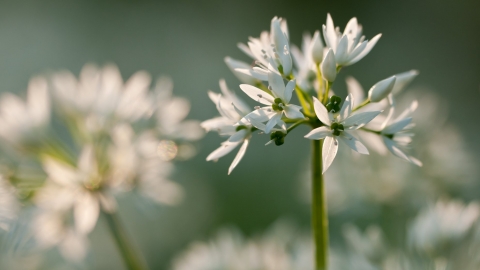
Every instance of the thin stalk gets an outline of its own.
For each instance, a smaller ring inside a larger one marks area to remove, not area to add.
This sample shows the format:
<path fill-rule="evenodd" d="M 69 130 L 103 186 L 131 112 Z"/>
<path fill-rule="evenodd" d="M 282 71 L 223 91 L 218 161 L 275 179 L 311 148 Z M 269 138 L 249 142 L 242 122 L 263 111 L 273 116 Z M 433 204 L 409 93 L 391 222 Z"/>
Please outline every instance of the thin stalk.
<path fill-rule="evenodd" d="M 323 96 L 323 104 L 325 104 L 326 105 L 328 101 L 329 95 L 329 91 L 333 82 L 330 82 L 326 81 L 326 85 L 325 92 Z"/>
<path fill-rule="evenodd" d="M 322 170 L 322 150 L 323 140 L 312 140 L 312 215 L 312 226 L 314 242 L 315 266 L 315 270 L 326 270 L 328 265 L 328 225 L 327 204 L 325 186 Z"/>
<path fill-rule="evenodd" d="M 149 269 L 145 262 L 143 258 L 140 254 L 134 247 L 131 240 L 128 237 L 126 231 L 121 222 L 117 214 L 113 213 L 109 213 L 102 211 L 107 221 L 108 226 L 113 237 L 121 254 L 125 264 L 129 270 L 136 270 Z"/>
<path fill-rule="evenodd" d="M 324 89 L 323 79 L 320 67 L 320 63 L 319 63 L 317 64 L 316 65 L 316 73 L 318 84 L 318 99 L 321 100 L 323 99 Z"/>
<path fill-rule="evenodd" d="M 313 116 L 312 110 L 311 109 L 313 108 L 307 100 L 301 88 L 297 85 L 296 84 L 295 90 L 298 98 L 305 114 L 308 116 Z"/>
<path fill-rule="evenodd" d="M 352 108 L 352 112 L 356 111 L 371 103 L 370 99 L 367 99 L 359 105 L 353 109 Z"/>

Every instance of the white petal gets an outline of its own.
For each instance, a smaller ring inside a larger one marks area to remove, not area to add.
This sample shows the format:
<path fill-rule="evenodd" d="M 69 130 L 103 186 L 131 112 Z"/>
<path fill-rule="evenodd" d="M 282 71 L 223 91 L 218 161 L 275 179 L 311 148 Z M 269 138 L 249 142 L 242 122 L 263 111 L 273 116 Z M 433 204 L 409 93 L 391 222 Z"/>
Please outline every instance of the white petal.
<path fill-rule="evenodd" d="M 233 74 L 243 83 L 250 84 L 254 84 L 257 80 L 251 76 L 238 71 L 235 69 L 250 69 L 251 67 L 250 65 L 242 61 L 237 60 L 227 56 L 227 57 L 224 58 L 224 61 L 227 65 Z"/>
<path fill-rule="evenodd" d="M 322 41 L 320 37 L 320 32 L 317 30 L 314 34 L 311 41 L 311 49 L 310 47 L 311 56 L 315 63 L 320 63 L 323 59 L 324 46 Z"/>
<path fill-rule="evenodd" d="M 222 145 L 207 156 L 206 160 L 208 161 L 217 160 L 222 157 L 231 152 L 233 149 L 237 147 L 239 143 L 222 143 Z"/>
<path fill-rule="evenodd" d="M 245 114 L 249 112 L 250 110 L 249 106 L 242 100 L 241 99 L 237 97 L 235 93 L 229 89 L 224 79 L 219 80 L 219 85 L 222 92 L 225 97 L 233 102 L 233 104 Z"/>
<path fill-rule="evenodd" d="M 353 64 L 357 62 L 367 55 L 376 44 L 382 35 L 380 34 L 377 35 L 369 41 L 368 42 L 368 43 L 364 50 L 356 57 L 352 60 L 351 60 L 349 64 Z"/>
<path fill-rule="evenodd" d="M 354 106 L 353 102 L 353 98 L 352 94 L 349 94 L 345 100 L 342 106 L 340 113 L 340 121 L 341 121 L 345 119 L 351 114 L 352 108 Z"/>
<path fill-rule="evenodd" d="M 369 98 L 371 102 L 379 102 L 388 96 L 391 92 L 395 84 L 396 79 L 395 75 L 388 78 L 378 82 L 373 86 L 371 88 L 368 93 Z"/>
<path fill-rule="evenodd" d="M 285 91 L 284 97 L 285 95 L 285 102 L 289 103 L 292 97 L 292 92 L 294 91 L 296 84 L 296 80 L 294 79 L 290 81 L 286 84 Z"/>
<path fill-rule="evenodd" d="M 351 77 L 347 77 L 346 80 L 347 85 L 348 93 L 352 95 L 357 104 L 361 103 L 365 98 L 365 93 L 362 87 L 358 81 L 355 78 Z"/>
<path fill-rule="evenodd" d="M 273 104 L 274 99 L 271 95 L 260 89 L 256 87 L 249 85 L 245 84 L 241 84 L 240 87 L 249 97 L 258 102 L 262 104 L 269 105 Z"/>
<path fill-rule="evenodd" d="M 381 113 L 381 111 L 372 111 L 368 112 L 363 112 L 354 114 L 350 116 L 342 122 L 345 127 L 345 129 L 357 129 L 363 126 L 368 123 Z"/>
<path fill-rule="evenodd" d="M 282 113 L 277 113 L 267 122 L 265 130 L 265 133 L 270 133 L 270 132 L 277 124 L 279 120 L 281 120 Z"/>
<path fill-rule="evenodd" d="M 76 170 L 72 167 L 66 164 L 56 160 L 52 158 L 47 158 L 42 161 L 44 170 L 48 175 L 49 179 L 53 180 L 53 181 L 62 186 L 71 186 L 75 185 L 79 181 Z"/>
<path fill-rule="evenodd" d="M 273 115 L 277 113 L 278 112 L 274 111 L 271 107 L 264 107 L 257 110 L 255 110 L 245 116 L 244 118 L 249 122 L 249 120 L 253 120 L 259 122 L 264 122 L 270 119 Z"/>
<path fill-rule="evenodd" d="M 249 144 L 249 140 L 247 139 L 246 139 L 240 148 L 239 151 L 233 161 L 229 168 L 228 172 L 229 176 L 230 174 L 233 170 L 236 167 L 243 157 Z"/>
<path fill-rule="evenodd" d="M 345 64 L 348 59 L 348 38 L 345 34 L 340 40 L 338 44 L 337 49 L 335 52 L 335 58 L 336 62 L 338 65 L 342 65 Z"/>
<path fill-rule="evenodd" d="M 337 73 L 336 68 L 336 64 L 335 55 L 332 49 L 329 49 L 329 50 L 326 55 L 321 64 L 321 67 L 322 77 L 326 80 L 330 82 L 334 82 L 336 78 Z"/>
<path fill-rule="evenodd" d="M 299 111 L 303 108 L 301 107 L 296 105 L 290 104 L 285 106 L 284 107 L 284 111 L 287 118 L 294 119 L 300 119 L 306 117 Z"/>
<path fill-rule="evenodd" d="M 359 44 L 353 49 L 348 56 L 348 58 L 345 64 L 343 65 L 346 66 L 356 63 L 351 60 L 354 59 L 364 50 L 365 50 L 366 46 L 368 45 L 368 41 L 363 41 L 363 42 Z"/>
<path fill-rule="evenodd" d="M 323 127 L 316 128 L 312 130 L 306 135 L 304 137 L 308 139 L 319 140 L 324 138 L 328 136 L 332 136 L 332 130 L 329 128 L 325 126 L 321 126 Z"/>
<path fill-rule="evenodd" d="M 409 118 L 405 118 L 390 124 L 385 128 L 383 129 L 382 133 L 385 134 L 394 134 L 400 131 L 405 128 L 405 127 L 411 123 L 412 119 L 410 116 Z"/>
<path fill-rule="evenodd" d="M 337 34 L 335 30 L 335 26 L 334 25 L 333 20 L 330 14 L 327 14 L 327 17 L 326 26 L 324 26 L 324 35 L 325 41 L 328 47 L 333 48 L 331 49 L 336 50 L 337 42 Z"/>
<path fill-rule="evenodd" d="M 74 211 L 75 224 L 76 228 L 79 232 L 83 234 L 87 234 L 92 231 L 96 224 L 99 214 L 100 209 L 99 208 L 99 203 L 95 196 L 89 192 L 83 192 L 76 201 Z"/>
<path fill-rule="evenodd" d="M 325 124 L 329 126 L 331 125 L 331 121 L 327 110 L 325 106 L 315 97 L 313 97 L 314 101 L 314 107 L 315 113 L 320 121 Z"/>
<path fill-rule="evenodd" d="M 393 94 L 397 94 L 405 88 L 419 73 L 417 70 L 412 70 L 410 71 L 409 71 L 401 73 L 395 75 L 396 79 L 395 85 L 393 88 L 392 92 Z"/>
<path fill-rule="evenodd" d="M 356 138 L 352 135 L 345 131 L 338 137 L 338 138 L 347 145 L 353 150 L 361 154 L 363 154 L 368 155 L 369 153 L 368 149 Z"/>
<path fill-rule="evenodd" d="M 246 129 L 242 129 L 238 131 L 229 138 L 228 141 L 232 143 L 235 143 L 243 141 L 248 132 Z"/>
<path fill-rule="evenodd" d="M 323 172 L 321 173 L 325 173 L 332 163 L 338 151 L 338 142 L 336 138 L 334 137 L 327 136 L 324 141 L 323 144 L 322 152 L 323 152 L 322 156 Z"/>
<path fill-rule="evenodd" d="M 286 100 L 285 95 L 285 84 L 284 84 L 282 76 L 278 73 L 270 68 L 269 67 L 270 71 L 268 75 L 268 81 L 272 91 L 275 96 L 281 98 L 282 100 Z"/>
<path fill-rule="evenodd" d="M 398 147 L 394 141 L 384 136 L 383 135 L 383 139 L 384 143 L 391 153 L 398 157 L 399 157 L 405 160 L 410 161 L 410 160 L 406 154 Z"/>
<path fill-rule="evenodd" d="M 234 70 L 242 75 L 249 76 L 258 80 L 263 81 L 267 81 L 268 79 L 268 74 L 261 69 L 257 69 L 247 68 L 249 69 L 242 68 L 238 68 Z"/>

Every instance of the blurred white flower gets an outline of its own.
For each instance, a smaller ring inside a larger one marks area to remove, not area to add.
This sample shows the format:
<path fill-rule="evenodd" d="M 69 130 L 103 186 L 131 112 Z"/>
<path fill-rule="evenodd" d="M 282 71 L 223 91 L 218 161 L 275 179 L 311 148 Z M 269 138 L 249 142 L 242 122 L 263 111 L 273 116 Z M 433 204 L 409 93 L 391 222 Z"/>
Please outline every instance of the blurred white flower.
<path fill-rule="evenodd" d="M 431 255 L 438 255 L 448 247 L 452 248 L 456 247 L 456 243 L 466 237 L 471 230 L 475 223 L 479 222 L 480 214 L 480 204 L 473 202 L 466 205 L 460 202 L 456 201 L 447 202 L 439 201 L 435 205 L 423 210 L 412 222 L 409 229 L 409 240 L 411 245 L 418 251 Z"/>
<path fill-rule="evenodd" d="M 143 195 L 159 203 L 171 205 L 178 203 L 183 198 L 183 189 L 177 184 L 167 179 L 173 170 L 173 165 L 166 160 L 175 158 L 169 153 L 164 153 L 170 149 L 158 148 L 161 143 L 152 132 L 146 132 L 137 136 L 129 125 L 119 125 L 112 130 L 112 144 L 108 151 L 111 166 L 107 176 L 117 189 L 124 191 L 136 189 Z"/>
<path fill-rule="evenodd" d="M 47 209 L 47 211 L 66 211 L 72 208 L 74 215 L 74 225 L 76 230 L 83 234 L 87 234 L 92 231 L 96 224 L 101 208 L 105 211 L 110 212 L 114 211 L 116 207 L 115 199 L 109 193 L 109 184 L 101 175 L 100 169 L 92 146 L 85 146 L 82 150 L 75 167 L 53 158 L 47 156 L 43 158 L 43 165 L 48 177 L 47 182 L 43 188 L 39 191 L 35 199 L 40 208 Z"/>
<path fill-rule="evenodd" d="M 173 83 L 168 77 L 161 77 L 157 82 L 154 93 L 148 98 L 153 101 L 154 108 L 152 108 L 155 114 L 156 122 L 157 120 L 156 127 L 160 137 L 166 139 L 185 141 L 194 141 L 203 137 L 204 133 L 198 121 L 194 120 L 185 120 L 190 111 L 190 103 L 187 99 L 176 97 L 172 95 Z"/>
<path fill-rule="evenodd" d="M 362 26 L 358 23 L 356 18 L 352 18 L 347 24 L 343 33 L 343 35 L 334 25 L 332 17 L 328 13 L 327 18 L 326 25 L 323 25 L 323 33 L 326 45 L 333 50 L 335 56 L 335 60 L 338 66 L 346 66 L 351 65 L 357 62 L 367 55 L 375 45 L 381 36 L 381 34 L 376 35 L 371 41 L 365 40 L 365 36 L 362 35 Z"/>
<path fill-rule="evenodd" d="M 48 94 L 47 83 L 45 79 L 41 77 L 36 77 L 30 80 L 27 93 L 27 100 L 25 102 L 15 95 L 8 93 L 3 94 L 0 100 L 0 137 L 10 144 L 27 147 L 41 139 L 50 120 L 50 98 Z"/>
<path fill-rule="evenodd" d="M 318 99 L 314 97 L 314 107 L 315 113 L 320 121 L 325 125 L 314 129 L 303 137 L 314 140 L 326 139 L 323 143 L 322 159 L 323 161 L 323 173 L 330 167 L 338 151 L 338 139 L 339 139 L 355 151 L 362 154 L 369 154 L 367 148 L 351 133 L 355 130 L 360 128 L 368 123 L 378 115 L 382 111 L 373 111 L 356 113 L 352 113 L 352 109 L 354 106 L 354 101 L 352 95 L 349 95 L 344 102 L 339 113 L 334 116 L 333 113 L 338 113 L 333 110 L 329 111 Z M 331 102 L 335 103 L 334 106 L 339 106 L 341 100 L 332 97 Z"/>
<path fill-rule="evenodd" d="M 70 217 L 70 212 L 59 209 L 57 210 L 50 210 L 40 211 L 34 218 L 32 224 L 35 238 L 39 247 L 45 249 L 51 248 L 56 246 L 64 257 L 69 260 L 76 262 L 78 262 L 84 259 L 87 253 L 88 241 L 86 234 L 80 232 L 71 224 Z"/>
<path fill-rule="evenodd" d="M 62 110 L 64 116 L 68 117 L 70 121 L 76 121 L 80 128 L 86 130 L 80 130 L 87 133 L 107 130 L 118 122 L 134 122 L 142 118 L 150 117 L 154 104 L 152 104 L 149 94 L 149 89 L 151 82 L 151 78 L 149 74 L 144 71 L 140 71 L 132 75 L 128 81 L 124 82 L 117 67 L 113 65 L 107 65 L 100 69 L 94 65 L 89 64 L 84 66 L 78 80 L 74 75 L 67 71 L 55 73 L 52 77 L 52 82 L 53 92 L 57 107 Z"/>

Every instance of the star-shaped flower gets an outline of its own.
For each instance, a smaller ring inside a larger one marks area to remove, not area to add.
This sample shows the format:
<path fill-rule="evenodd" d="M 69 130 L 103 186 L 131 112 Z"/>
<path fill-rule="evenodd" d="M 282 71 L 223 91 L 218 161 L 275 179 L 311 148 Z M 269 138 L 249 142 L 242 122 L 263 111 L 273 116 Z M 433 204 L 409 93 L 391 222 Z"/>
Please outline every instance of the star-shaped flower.
<path fill-rule="evenodd" d="M 228 88 L 224 80 L 220 80 L 221 95 L 213 92 L 208 92 L 211 99 L 216 105 L 221 116 L 202 122 L 200 125 L 208 131 L 213 130 L 217 130 L 220 135 L 229 135 L 228 140 L 222 143 L 221 146 L 214 151 L 207 157 L 207 161 L 217 160 L 234 150 L 238 145 L 242 144 L 240 149 L 229 168 L 228 174 L 230 174 L 242 159 L 250 142 L 252 132 L 257 129 L 248 121 L 242 121 L 242 118 L 250 112 L 249 107 L 230 90 Z"/>
<path fill-rule="evenodd" d="M 357 62 L 367 55 L 375 45 L 381 36 L 381 34 L 376 35 L 371 41 L 365 40 L 365 36 L 362 35 L 362 26 L 358 23 L 356 18 L 352 18 L 347 24 L 343 33 L 340 33 L 339 29 L 335 27 L 332 17 L 328 13 L 326 25 L 323 25 L 323 32 L 325 40 L 327 46 L 331 48 L 335 54 L 335 59 L 338 66 L 346 66 L 351 65 Z"/>
<path fill-rule="evenodd" d="M 268 77 L 270 94 L 256 87 L 245 84 L 240 85 L 240 88 L 250 97 L 258 102 L 268 106 L 259 108 L 245 116 L 244 118 L 258 128 L 268 133 L 277 125 L 286 130 L 286 125 L 282 118 L 284 116 L 291 119 L 295 119 L 304 118 L 304 115 L 300 112 L 301 106 L 290 104 L 289 103 L 292 97 L 292 93 L 296 84 L 296 80 L 291 80 L 285 85 L 281 75 L 270 67 Z M 268 121 L 264 127 L 262 123 Z"/>
<path fill-rule="evenodd" d="M 325 139 L 322 151 L 323 173 L 327 170 L 333 161 L 338 151 L 338 140 L 343 142 L 356 152 L 363 154 L 369 154 L 367 149 L 351 132 L 358 129 L 366 124 L 376 117 L 382 111 L 371 111 L 351 114 L 354 103 L 353 97 L 349 95 L 344 102 L 342 107 L 339 111 L 339 105 L 341 101 L 339 97 L 334 96 L 330 99 L 330 103 L 325 106 L 316 98 L 314 96 L 314 109 L 318 119 L 325 125 L 312 130 L 304 137 L 306 138 L 316 140 Z"/>

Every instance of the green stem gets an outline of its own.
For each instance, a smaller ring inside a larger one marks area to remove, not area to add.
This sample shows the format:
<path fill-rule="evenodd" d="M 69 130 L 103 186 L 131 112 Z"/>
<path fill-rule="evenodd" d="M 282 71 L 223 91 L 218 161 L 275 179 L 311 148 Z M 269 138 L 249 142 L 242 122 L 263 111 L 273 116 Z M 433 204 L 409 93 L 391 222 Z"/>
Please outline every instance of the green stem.
<path fill-rule="evenodd" d="M 328 221 L 325 185 L 322 170 L 322 150 L 323 140 L 312 140 L 312 195 L 312 226 L 314 242 L 315 266 L 315 270 L 326 270 L 328 263 Z"/>
<path fill-rule="evenodd" d="M 310 120 L 308 119 L 302 119 L 300 120 L 299 120 L 293 124 L 289 127 L 288 126 L 287 133 L 287 134 L 294 129 L 302 124 L 307 123 L 309 123 Z"/>
<path fill-rule="evenodd" d="M 102 211 L 107 221 L 108 226 L 113 237 L 122 255 L 124 262 L 129 270 L 136 270 L 149 269 L 145 262 L 140 253 L 135 250 L 133 245 L 131 241 L 127 236 L 127 234 L 117 214 L 113 213 L 109 213 Z"/>
<path fill-rule="evenodd" d="M 328 82 L 327 80 L 326 85 L 325 92 L 323 96 L 323 104 L 326 105 L 328 101 L 329 95 L 329 91 L 333 82 Z"/>
<path fill-rule="evenodd" d="M 324 89 L 323 80 L 323 79 L 320 67 L 320 63 L 317 63 L 316 66 L 316 73 L 318 85 L 318 98 L 319 100 L 323 100 Z"/>
<path fill-rule="evenodd" d="M 359 105 L 353 109 L 352 108 L 352 112 L 356 111 L 365 106 L 371 103 L 370 99 L 367 99 Z"/>

